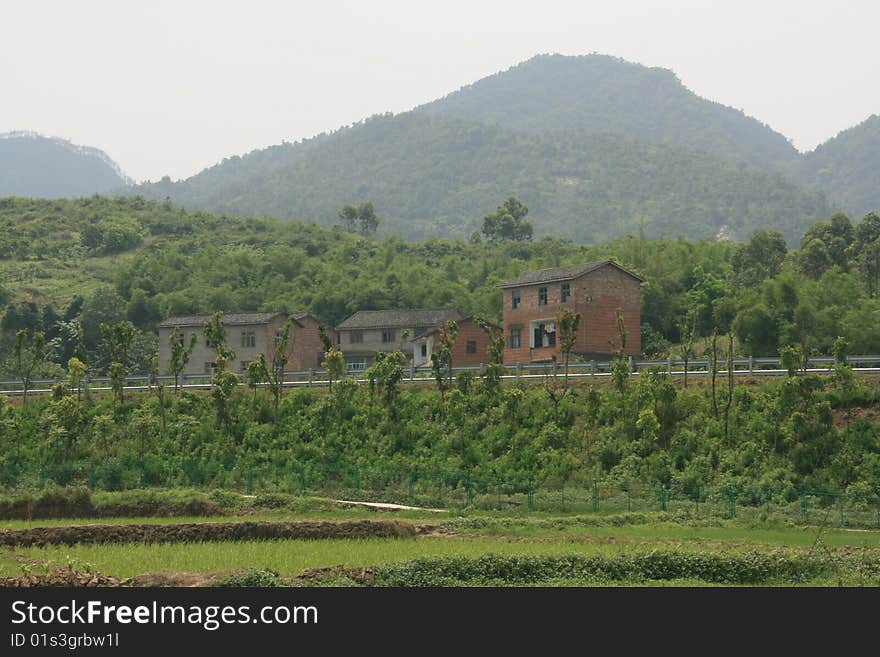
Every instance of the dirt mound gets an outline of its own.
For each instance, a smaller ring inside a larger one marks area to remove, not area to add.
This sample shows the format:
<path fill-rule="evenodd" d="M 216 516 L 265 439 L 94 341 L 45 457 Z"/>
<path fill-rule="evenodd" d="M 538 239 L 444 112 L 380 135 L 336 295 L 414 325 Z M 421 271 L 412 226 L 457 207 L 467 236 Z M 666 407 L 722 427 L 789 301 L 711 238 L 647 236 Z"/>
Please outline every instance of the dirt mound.
<path fill-rule="evenodd" d="M 374 572 L 372 568 L 368 567 L 354 567 L 348 568 L 341 565 L 336 566 L 311 568 L 303 570 L 299 575 L 291 577 L 289 581 L 292 585 L 305 586 L 313 586 L 329 580 L 349 579 L 362 584 L 368 584 L 372 582 L 374 578 Z"/>
<path fill-rule="evenodd" d="M 55 571 L 48 573 L 26 575 L 15 577 L 0 578 L 0 587 L 30 588 L 35 587 L 116 587 L 129 585 L 128 581 L 99 573 L 81 572 L 62 568 Z"/>
<path fill-rule="evenodd" d="M 215 574 L 202 573 L 172 572 L 165 571 L 159 572 L 146 573 L 134 576 L 128 581 L 131 586 L 140 587 L 204 587 L 214 585 L 219 576 Z"/>
<path fill-rule="evenodd" d="M 268 521 L 250 522 L 217 522 L 168 524 L 85 525 L 35 528 L 19 530 L 0 530 L 0 546 L 24 547 L 60 544 L 70 545 L 92 543 L 132 543 L 231 541 L 284 539 L 305 539 L 391 537 L 404 537 L 415 536 L 419 530 L 412 524 L 394 520 L 359 520 L 338 522 L 324 521 L 272 522 Z"/>

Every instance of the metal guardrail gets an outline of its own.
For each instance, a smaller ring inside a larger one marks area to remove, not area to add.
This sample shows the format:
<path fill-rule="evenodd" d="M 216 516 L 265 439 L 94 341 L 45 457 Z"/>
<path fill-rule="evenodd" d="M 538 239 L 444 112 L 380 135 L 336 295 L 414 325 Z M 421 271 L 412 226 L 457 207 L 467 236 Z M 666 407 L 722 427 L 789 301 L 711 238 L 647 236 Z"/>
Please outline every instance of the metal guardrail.
<path fill-rule="evenodd" d="M 733 376 L 738 377 L 757 376 L 768 377 L 785 375 L 788 371 L 782 368 L 779 357 L 733 359 Z M 540 380 L 553 373 L 562 374 L 564 365 L 557 363 L 532 363 L 504 366 L 508 374 L 501 376 L 502 380 Z M 568 378 L 575 379 L 609 378 L 612 361 L 594 361 L 570 363 Z M 679 359 L 653 360 L 636 360 L 630 357 L 630 377 L 637 377 L 640 371 L 654 367 L 661 367 L 674 378 L 684 377 L 684 361 Z M 329 386 L 326 370 L 285 371 L 285 387 Z M 880 374 L 880 355 L 860 355 L 847 357 L 854 372 Z M 211 388 L 211 374 L 189 374 L 180 376 L 181 388 L 193 390 L 206 390 Z M 402 379 L 402 383 L 421 383 L 434 381 L 431 368 L 421 366 L 408 368 L 408 376 Z M 687 376 L 705 377 L 711 375 L 711 359 L 695 359 L 688 361 Z M 836 361 L 834 357 L 815 357 L 809 359 L 808 364 L 807 373 L 828 373 Z M 43 379 L 31 381 L 28 394 L 50 394 L 52 386 L 66 382 L 66 379 Z M 126 376 L 125 391 L 145 391 L 150 390 L 148 374 Z M 85 382 L 91 391 L 99 392 L 112 390 L 109 377 L 94 377 Z M 22 382 L 14 381 L 0 381 L 0 394 L 15 396 L 23 394 Z M 468 372 L 479 374 L 481 366 L 452 367 L 453 373 Z M 166 385 L 174 382 L 174 376 L 162 375 L 157 379 Z M 362 385 L 369 383 L 368 379 L 352 377 L 350 373 L 346 378 Z M 727 369 L 718 369 L 715 374 L 722 378 L 727 376 Z M 859 367 L 855 365 L 876 365 L 873 367 Z M 267 387 L 264 382 L 257 387 Z"/>

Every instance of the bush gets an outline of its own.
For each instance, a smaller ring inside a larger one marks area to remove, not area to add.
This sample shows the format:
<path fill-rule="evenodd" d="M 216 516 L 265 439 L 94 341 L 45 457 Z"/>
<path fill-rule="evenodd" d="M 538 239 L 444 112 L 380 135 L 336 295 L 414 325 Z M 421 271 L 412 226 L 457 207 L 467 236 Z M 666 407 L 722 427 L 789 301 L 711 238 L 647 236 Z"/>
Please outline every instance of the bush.
<path fill-rule="evenodd" d="M 283 587 L 287 585 L 277 572 L 267 569 L 248 569 L 227 576 L 221 579 L 217 584 L 218 587 L 234 587 L 238 588 L 249 587 Z"/>

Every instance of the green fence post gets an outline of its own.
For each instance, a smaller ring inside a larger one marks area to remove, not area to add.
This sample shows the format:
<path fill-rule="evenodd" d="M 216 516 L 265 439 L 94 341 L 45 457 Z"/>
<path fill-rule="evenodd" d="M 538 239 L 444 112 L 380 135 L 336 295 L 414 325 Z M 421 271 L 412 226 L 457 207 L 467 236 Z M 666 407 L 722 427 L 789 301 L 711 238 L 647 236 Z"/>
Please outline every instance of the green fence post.
<path fill-rule="evenodd" d="M 502 507 L 501 498 L 502 484 L 502 480 L 498 479 L 496 483 L 497 508 L 500 510 Z"/>
<path fill-rule="evenodd" d="M 561 511 L 564 512 L 565 510 L 565 482 L 563 481 L 561 485 Z"/>
<path fill-rule="evenodd" d="M 468 476 L 465 483 L 466 495 L 466 506 L 470 506 L 473 501 L 473 493 L 472 484 L 470 476 Z M 878 514 L 880 514 L 880 507 L 878 507 Z M 877 516 L 880 517 L 880 515 Z"/>
<path fill-rule="evenodd" d="M 533 498 L 533 481 L 531 478 L 528 480 L 527 499 L 527 504 L 528 510 L 532 511 L 534 507 Z M 878 514 L 880 514 L 880 507 L 878 507 Z M 880 515 L 877 516 L 880 517 Z"/>
<path fill-rule="evenodd" d="M 845 496 L 841 494 L 838 498 L 840 518 L 840 522 L 841 526 L 846 526 L 845 514 L 844 510 L 845 500 Z"/>
<path fill-rule="evenodd" d="M 361 482 L 361 473 L 359 465 L 355 467 L 355 494 L 358 498 L 360 496 Z"/>
<path fill-rule="evenodd" d="M 143 488 L 147 487 L 147 479 L 145 463 L 142 460 L 139 465 L 140 469 L 140 487 Z"/>
<path fill-rule="evenodd" d="M 94 492 L 96 484 L 96 476 L 94 463 L 90 463 L 89 468 L 89 487 L 90 491 Z"/>
<path fill-rule="evenodd" d="M 629 485 L 627 485 L 626 492 L 627 511 L 631 511 L 631 494 Z"/>
<path fill-rule="evenodd" d="M 598 485 L 595 481 L 593 487 L 592 503 L 594 512 L 599 512 L 599 490 Z"/>
<path fill-rule="evenodd" d="M 805 524 L 807 522 L 808 506 L 807 496 L 806 493 L 802 492 L 801 495 L 801 505 L 802 519 Z"/>
<path fill-rule="evenodd" d="M 305 495 L 307 486 L 306 477 L 305 467 L 304 466 L 300 468 L 299 477 L 300 490 L 301 494 Z"/>
<path fill-rule="evenodd" d="M 42 491 L 45 485 L 45 472 L 43 466 L 39 466 L 39 487 Z"/>
<path fill-rule="evenodd" d="M 254 485 L 253 471 L 251 466 L 248 466 L 246 477 L 246 493 L 249 495 L 253 494 L 253 483 Z"/>
<path fill-rule="evenodd" d="M 699 514 L 700 496 L 700 487 L 696 485 L 696 513 Z"/>
<path fill-rule="evenodd" d="M 196 460 L 194 468 L 194 487 L 198 488 L 200 484 L 200 479 L 199 462 Z"/>
<path fill-rule="evenodd" d="M 414 493 L 414 486 L 416 475 L 415 470 L 411 469 L 409 473 L 408 482 L 408 489 L 409 499 L 411 503 L 415 500 Z"/>

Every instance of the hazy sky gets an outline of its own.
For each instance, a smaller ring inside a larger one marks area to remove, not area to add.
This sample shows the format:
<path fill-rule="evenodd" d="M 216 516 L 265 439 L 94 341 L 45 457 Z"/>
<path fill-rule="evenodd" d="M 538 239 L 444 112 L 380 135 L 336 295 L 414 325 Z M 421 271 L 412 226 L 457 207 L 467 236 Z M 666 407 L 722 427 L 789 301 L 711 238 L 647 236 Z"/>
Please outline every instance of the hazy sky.
<path fill-rule="evenodd" d="M 29 129 L 102 148 L 136 180 L 188 177 L 230 155 L 331 130 L 376 113 L 405 111 L 540 53 L 584 54 L 597 52 L 674 70 L 686 86 L 704 97 L 741 109 L 792 139 L 803 151 L 880 111 L 880 50 L 877 45 L 880 5 L 879 0 L 764 0 L 759 2 L 542 0 L 531 2 L 484 0 L 425 2 L 417 0 L 323 0 L 311 2 L 144 0 L 0 0 L 0 131 Z"/>

